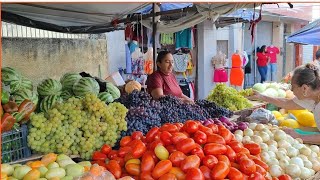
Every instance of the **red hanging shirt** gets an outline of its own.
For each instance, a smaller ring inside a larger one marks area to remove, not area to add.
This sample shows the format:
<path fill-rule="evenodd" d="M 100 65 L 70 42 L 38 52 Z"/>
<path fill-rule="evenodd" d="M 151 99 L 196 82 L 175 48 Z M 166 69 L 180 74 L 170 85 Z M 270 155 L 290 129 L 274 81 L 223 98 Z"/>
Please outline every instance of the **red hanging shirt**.
<path fill-rule="evenodd" d="M 181 98 L 182 96 L 182 91 L 173 73 L 171 73 L 167 75 L 158 70 L 148 76 L 146 83 L 148 91 L 150 94 L 154 89 L 158 88 L 162 88 L 163 90 L 163 94 L 166 95 L 172 95 Z"/>

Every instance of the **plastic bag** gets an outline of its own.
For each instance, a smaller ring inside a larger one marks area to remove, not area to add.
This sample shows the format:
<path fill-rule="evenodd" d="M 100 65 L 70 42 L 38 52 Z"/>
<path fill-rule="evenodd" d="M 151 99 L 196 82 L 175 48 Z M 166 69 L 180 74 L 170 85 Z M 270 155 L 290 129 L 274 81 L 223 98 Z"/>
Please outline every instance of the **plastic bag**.
<path fill-rule="evenodd" d="M 256 123 L 268 124 L 269 123 L 276 125 L 277 121 L 276 121 L 274 116 L 271 112 L 271 111 L 268 110 L 263 108 L 259 108 L 255 110 L 254 110 L 250 116 L 248 118 L 247 116 L 247 121 L 251 123 L 255 122 Z"/>
<path fill-rule="evenodd" d="M 92 165 L 89 171 L 81 176 L 81 177 L 74 178 L 73 180 L 116 180 L 116 179 L 111 172 L 110 172 L 101 166 L 97 165 L 99 164 L 96 164 Z"/>

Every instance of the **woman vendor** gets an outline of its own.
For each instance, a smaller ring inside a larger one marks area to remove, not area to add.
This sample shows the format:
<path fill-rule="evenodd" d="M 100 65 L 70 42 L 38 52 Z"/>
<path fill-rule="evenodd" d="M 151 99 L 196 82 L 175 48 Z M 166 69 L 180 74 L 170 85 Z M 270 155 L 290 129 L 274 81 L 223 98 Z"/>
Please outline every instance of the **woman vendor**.
<path fill-rule="evenodd" d="M 177 97 L 182 101 L 186 103 L 193 103 L 193 100 L 188 97 L 182 93 L 182 91 L 176 79 L 174 74 L 172 73 L 173 67 L 173 58 L 172 54 L 168 51 L 162 51 L 158 54 L 156 62 L 157 64 L 158 70 L 149 75 L 146 82 L 148 91 L 154 99 L 158 99 L 163 96 L 168 95 L 172 95 Z"/>
<path fill-rule="evenodd" d="M 291 88 L 295 96 L 293 99 L 278 98 L 268 97 L 257 92 L 249 99 L 259 99 L 273 104 L 277 106 L 288 110 L 292 110 L 307 109 L 313 112 L 316 122 L 318 128 L 306 128 L 307 131 L 317 131 L 313 133 L 302 133 L 299 131 L 289 128 L 284 129 L 285 132 L 295 138 L 300 138 L 305 141 L 312 142 L 320 142 L 320 132 L 319 134 L 320 126 L 320 76 L 319 67 L 311 63 L 309 63 L 304 65 L 297 67 L 294 71 L 291 82 Z"/>

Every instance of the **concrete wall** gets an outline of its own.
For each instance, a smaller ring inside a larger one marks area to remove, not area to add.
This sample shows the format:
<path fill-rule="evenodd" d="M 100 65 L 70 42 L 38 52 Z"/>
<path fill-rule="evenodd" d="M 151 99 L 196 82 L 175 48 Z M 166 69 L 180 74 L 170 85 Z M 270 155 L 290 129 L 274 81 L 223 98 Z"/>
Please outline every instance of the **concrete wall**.
<path fill-rule="evenodd" d="M 46 78 L 50 78 L 59 79 L 65 72 L 80 72 L 85 71 L 95 76 L 99 76 L 99 66 L 100 64 L 102 77 L 105 77 L 109 73 L 108 68 L 107 45 L 106 40 L 78 39 L 62 39 L 40 38 L 2 38 L 2 67 L 8 66 L 16 68 L 19 71 L 26 77 L 31 79 L 36 84 Z"/>

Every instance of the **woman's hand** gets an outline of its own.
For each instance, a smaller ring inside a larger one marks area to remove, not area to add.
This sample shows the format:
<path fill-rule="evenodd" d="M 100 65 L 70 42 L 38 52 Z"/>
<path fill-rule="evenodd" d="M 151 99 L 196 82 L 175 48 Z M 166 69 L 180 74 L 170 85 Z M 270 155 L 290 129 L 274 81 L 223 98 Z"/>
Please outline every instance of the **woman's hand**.
<path fill-rule="evenodd" d="M 187 97 L 183 97 L 185 98 L 181 98 L 181 101 L 184 103 L 194 104 L 194 101 L 191 99 Z"/>

